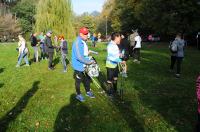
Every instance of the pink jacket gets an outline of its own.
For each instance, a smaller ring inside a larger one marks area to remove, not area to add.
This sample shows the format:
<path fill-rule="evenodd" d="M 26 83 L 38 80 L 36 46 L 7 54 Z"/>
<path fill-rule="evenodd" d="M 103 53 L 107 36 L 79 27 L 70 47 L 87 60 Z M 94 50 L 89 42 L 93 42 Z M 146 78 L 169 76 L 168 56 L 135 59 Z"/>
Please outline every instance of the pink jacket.
<path fill-rule="evenodd" d="M 200 75 L 199 75 L 196 81 L 196 91 L 198 104 L 198 112 L 200 115 Z"/>

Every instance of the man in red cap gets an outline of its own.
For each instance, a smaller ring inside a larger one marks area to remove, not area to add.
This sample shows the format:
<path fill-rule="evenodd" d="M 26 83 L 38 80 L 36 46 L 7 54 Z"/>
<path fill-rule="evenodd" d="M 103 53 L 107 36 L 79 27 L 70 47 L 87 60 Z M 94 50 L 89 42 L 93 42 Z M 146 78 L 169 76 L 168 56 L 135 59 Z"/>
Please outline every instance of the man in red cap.
<path fill-rule="evenodd" d="M 88 47 L 86 43 L 88 36 L 89 31 L 88 30 L 88 29 L 84 27 L 79 30 L 79 35 L 76 40 L 73 44 L 72 49 L 72 66 L 74 70 L 74 72 L 75 86 L 77 95 L 76 97 L 79 101 L 83 102 L 84 100 L 84 98 L 81 93 L 80 88 L 80 84 L 83 83 L 86 91 L 86 96 L 89 96 L 91 98 L 95 98 L 95 97 L 91 91 L 90 88 L 90 84 L 91 80 L 89 76 L 85 74 L 85 65 L 89 65 L 95 62 L 93 61 L 91 61 L 88 56 L 89 52 Z"/>

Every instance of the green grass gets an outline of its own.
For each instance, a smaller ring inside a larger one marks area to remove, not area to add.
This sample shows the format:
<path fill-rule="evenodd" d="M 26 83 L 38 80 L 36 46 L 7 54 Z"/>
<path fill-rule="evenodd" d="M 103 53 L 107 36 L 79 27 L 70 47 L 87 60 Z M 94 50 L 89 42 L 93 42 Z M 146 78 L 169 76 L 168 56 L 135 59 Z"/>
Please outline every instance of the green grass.
<path fill-rule="evenodd" d="M 186 51 L 186 56 L 183 62 L 183 73 L 181 79 L 175 79 L 174 75 L 168 72 L 169 62 L 169 52 L 166 44 L 159 43 L 153 44 L 145 44 L 142 53 L 142 61 L 141 65 L 135 64 L 131 61 L 128 62 L 128 72 L 129 78 L 125 80 L 124 91 L 124 103 L 121 103 L 119 99 L 110 100 L 106 95 L 99 93 L 100 89 L 97 89 L 93 83 L 91 87 L 97 97 L 93 99 L 86 98 L 86 102 L 82 103 L 75 100 L 75 92 L 73 76 L 73 70 L 69 64 L 67 73 L 62 73 L 62 66 L 59 62 L 54 71 L 48 71 L 47 66 L 47 61 L 43 61 L 39 63 L 32 63 L 30 67 L 25 67 L 15 68 L 17 57 L 17 53 L 15 49 L 17 44 L 0 44 L 0 123 L 3 123 L 6 130 L 11 132 L 16 131 L 22 132 L 23 131 L 52 131 L 95 132 L 145 132 L 143 131 L 165 132 L 172 131 L 189 132 L 194 130 L 196 118 L 196 105 L 195 80 L 199 72 L 200 66 L 200 53 L 195 49 L 188 47 Z M 106 72 L 105 64 L 106 52 L 105 50 L 106 46 L 104 43 L 98 45 L 98 48 L 93 50 L 99 51 L 99 55 L 95 56 L 101 68 L 102 73 L 99 80 L 102 85 L 105 80 Z M 85 92 L 82 85 L 82 92 Z"/>

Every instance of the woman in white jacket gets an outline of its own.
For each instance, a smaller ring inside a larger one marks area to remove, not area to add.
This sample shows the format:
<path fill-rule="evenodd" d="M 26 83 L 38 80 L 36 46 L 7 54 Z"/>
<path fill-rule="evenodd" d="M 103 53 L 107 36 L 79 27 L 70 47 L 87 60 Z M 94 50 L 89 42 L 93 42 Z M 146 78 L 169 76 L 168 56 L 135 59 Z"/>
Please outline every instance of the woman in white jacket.
<path fill-rule="evenodd" d="M 20 35 L 18 36 L 19 40 L 18 45 L 19 51 L 18 62 L 16 66 L 16 67 L 20 67 L 21 62 L 24 57 L 25 63 L 26 61 L 26 66 L 29 66 L 28 55 L 28 50 L 25 39 L 21 36 L 23 35 Z"/>
<path fill-rule="evenodd" d="M 133 53 L 134 62 L 139 63 L 140 63 L 140 54 L 141 44 L 142 40 L 138 33 L 137 34 L 135 38 L 135 41 L 136 43 L 134 48 L 133 49 L 134 55 Z"/>

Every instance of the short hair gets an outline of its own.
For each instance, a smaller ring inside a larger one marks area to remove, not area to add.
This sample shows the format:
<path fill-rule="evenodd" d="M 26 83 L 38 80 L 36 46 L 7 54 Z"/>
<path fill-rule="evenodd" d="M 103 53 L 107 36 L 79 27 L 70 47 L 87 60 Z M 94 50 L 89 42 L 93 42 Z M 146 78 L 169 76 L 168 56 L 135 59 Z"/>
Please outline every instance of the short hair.
<path fill-rule="evenodd" d="M 176 36 L 176 37 L 180 37 L 181 38 L 182 37 L 181 33 L 177 33 Z"/>
<path fill-rule="evenodd" d="M 113 32 L 111 35 L 111 40 L 113 40 L 114 41 L 116 37 L 120 37 L 122 35 L 118 32 Z"/>

